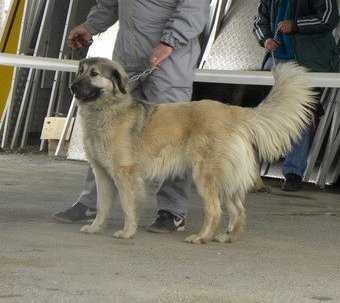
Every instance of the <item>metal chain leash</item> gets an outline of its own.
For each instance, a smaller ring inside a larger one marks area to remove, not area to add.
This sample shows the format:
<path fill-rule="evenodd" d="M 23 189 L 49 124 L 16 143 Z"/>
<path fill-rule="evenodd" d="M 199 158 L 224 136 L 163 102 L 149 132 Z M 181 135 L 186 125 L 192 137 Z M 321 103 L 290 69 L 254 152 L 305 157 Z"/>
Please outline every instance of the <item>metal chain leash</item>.
<path fill-rule="evenodd" d="M 145 79 L 150 75 L 152 74 L 155 69 L 157 69 L 157 67 L 150 67 L 152 68 L 148 68 L 141 72 L 132 74 L 129 78 L 128 82 L 130 83 Z M 88 40 L 90 41 L 85 41 L 84 43 L 86 47 L 88 47 L 93 43 L 93 39 Z M 74 58 L 74 49 L 72 49 L 71 52 L 70 57 L 73 58 Z M 67 54 L 63 53 L 64 57 L 67 57 Z"/>
<path fill-rule="evenodd" d="M 129 83 L 145 79 L 147 77 L 152 74 L 152 72 L 158 67 L 150 67 L 152 68 L 147 68 L 147 69 L 139 73 L 136 73 L 129 77 Z"/>

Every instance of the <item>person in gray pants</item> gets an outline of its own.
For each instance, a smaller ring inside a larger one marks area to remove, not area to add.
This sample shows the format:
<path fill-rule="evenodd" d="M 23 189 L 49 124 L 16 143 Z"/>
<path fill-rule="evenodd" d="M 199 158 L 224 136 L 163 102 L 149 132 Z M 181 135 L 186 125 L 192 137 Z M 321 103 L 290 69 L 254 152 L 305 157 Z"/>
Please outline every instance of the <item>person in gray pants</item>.
<path fill-rule="evenodd" d="M 191 101 L 194 72 L 201 51 L 198 38 L 208 21 L 210 0 L 160 0 L 156 1 L 142 0 L 96 0 L 97 4 L 90 11 L 85 22 L 72 30 L 69 35 L 69 46 L 73 48 L 80 48 L 86 46 L 91 41 L 92 36 L 105 31 L 119 19 L 119 29 L 113 53 L 113 59 L 119 62 L 129 74 L 141 72 L 151 67 L 158 67 L 144 81 L 138 82 L 131 91 L 134 96 L 154 103 Z M 156 219 L 147 230 L 155 232 L 170 232 L 184 229 L 187 210 L 187 203 L 191 189 L 191 183 L 183 178 L 169 181 L 165 181 L 159 189 L 157 194 L 158 210 Z M 90 167 L 85 180 L 84 188 L 76 202 L 69 208 L 54 215 L 55 220 L 68 223 L 86 221 L 94 218 L 96 214 L 96 203 L 97 195 L 95 179 Z"/>

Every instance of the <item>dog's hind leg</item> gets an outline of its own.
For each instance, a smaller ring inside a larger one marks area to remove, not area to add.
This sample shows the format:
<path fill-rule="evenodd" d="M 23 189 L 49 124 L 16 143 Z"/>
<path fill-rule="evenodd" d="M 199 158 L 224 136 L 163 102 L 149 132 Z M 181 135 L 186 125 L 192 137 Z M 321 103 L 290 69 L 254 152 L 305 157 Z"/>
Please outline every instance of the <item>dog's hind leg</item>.
<path fill-rule="evenodd" d="M 135 235 L 137 228 L 137 223 L 136 208 L 137 200 L 143 200 L 146 196 L 145 191 L 145 187 L 143 179 L 135 172 L 136 168 L 133 166 L 126 166 L 120 168 L 118 172 L 115 176 L 115 180 L 119 194 L 122 208 L 124 215 L 124 225 L 123 229 L 118 231 L 114 233 L 114 237 L 118 238 L 122 238 L 126 239 L 131 238 Z"/>
<path fill-rule="evenodd" d="M 97 214 L 95 219 L 91 225 L 86 225 L 81 228 L 81 232 L 88 233 L 97 233 L 101 231 L 106 225 L 107 220 L 110 214 L 114 197 L 113 191 L 114 189 L 114 184 L 111 178 L 102 167 L 91 163 L 94 173 L 97 186 Z"/>
<path fill-rule="evenodd" d="M 229 220 L 227 230 L 225 233 L 218 234 L 214 239 L 219 242 L 231 242 L 235 240 L 244 229 L 246 224 L 246 218 L 245 209 L 243 205 L 244 195 L 240 194 L 236 194 L 231 197 L 225 197 L 225 205 L 227 209 Z"/>
<path fill-rule="evenodd" d="M 239 215 L 238 219 L 233 228 L 232 233 L 235 235 L 237 235 L 243 232 L 246 227 L 246 212 L 243 204 L 244 204 L 245 199 L 244 195 L 239 195 L 235 198 L 234 202 L 236 206 L 238 209 Z"/>
<path fill-rule="evenodd" d="M 206 172 L 202 169 L 194 169 L 193 174 L 193 179 L 196 185 L 197 189 L 203 200 L 204 206 L 204 220 L 203 225 L 200 231 L 197 235 L 192 235 L 186 238 L 185 241 L 190 243 L 199 244 L 205 243 L 209 241 L 213 238 L 215 232 L 220 222 L 221 212 L 222 214 L 219 195 L 219 188 L 217 184 L 216 179 L 213 173 L 208 171 Z"/>

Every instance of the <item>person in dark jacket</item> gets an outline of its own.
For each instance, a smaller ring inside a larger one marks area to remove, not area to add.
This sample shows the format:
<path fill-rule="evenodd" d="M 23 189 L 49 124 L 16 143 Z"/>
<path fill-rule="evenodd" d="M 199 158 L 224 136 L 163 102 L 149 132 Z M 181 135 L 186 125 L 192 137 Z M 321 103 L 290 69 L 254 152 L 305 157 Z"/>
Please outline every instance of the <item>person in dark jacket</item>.
<path fill-rule="evenodd" d="M 260 45 L 267 50 L 262 66 L 264 70 L 270 70 L 275 63 L 283 63 L 292 60 L 296 61 L 310 70 L 314 72 L 338 72 L 339 66 L 339 55 L 337 51 L 336 44 L 332 31 L 337 27 L 339 20 L 338 6 L 336 0 L 261 0 L 258 9 L 258 14 L 255 19 L 253 31 Z M 282 186 L 282 190 L 292 191 L 301 189 L 303 176 L 307 165 L 307 160 L 311 137 L 310 129 L 304 129 L 301 140 L 293 145 L 292 149 L 287 155 L 283 164 L 283 172 L 285 180 Z"/>
<path fill-rule="evenodd" d="M 203 30 L 209 18 L 209 10 L 210 0 L 161 0 L 157 1 L 139 0 L 96 0 L 97 4 L 91 9 L 84 23 L 77 26 L 69 33 L 69 46 L 76 49 L 86 46 L 92 38 L 92 36 L 105 31 L 119 19 L 119 29 L 113 53 L 113 59 L 119 62 L 129 74 L 143 71 L 151 66 L 158 68 L 143 81 L 133 88 L 132 94 L 137 98 L 141 98 L 153 103 L 190 101 L 195 70 L 200 53 L 199 35 Z M 181 177 L 174 180 L 166 180 L 159 189 L 157 194 L 158 210 L 156 219 L 147 230 L 155 232 L 167 232 L 183 230 L 185 225 L 185 219 L 187 212 L 187 203 L 191 189 L 191 183 Z M 96 207 L 97 195 L 95 177 L 90 167 L 87 173 L 83 190 L 75 203 L 64 211 L 56 213 L 54 217 L 57 221 L 70 223 L 89 220 L 94 218 L 96 214 Z M 114 194 L 117 198 L 118 194 L 115 190 Z"/>

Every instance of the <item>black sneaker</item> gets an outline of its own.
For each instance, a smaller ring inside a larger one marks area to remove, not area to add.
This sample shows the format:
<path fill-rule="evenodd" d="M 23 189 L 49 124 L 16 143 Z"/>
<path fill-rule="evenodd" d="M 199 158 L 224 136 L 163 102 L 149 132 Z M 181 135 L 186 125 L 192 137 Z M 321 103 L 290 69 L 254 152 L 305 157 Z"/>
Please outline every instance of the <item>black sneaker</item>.
<path fill-rule="evenodd" d="M 165 210 L 160 210 L 159 209 L 156 220 L 146 229 L 150 232 L 159 233 L 169 233 L 177 231 L 184 231 L 185 229 L 185 219 L 180 218 Z"/>
<path fill-rule="evenodd" d="M 285 180 L 281 187 L 282 190 L 287 191 L 297 191 L 301 189 L 302 187 L 302 177 L 296 174 L 288 174 L 286 175 L 285 176 Z"/>
<path fill-rule="evenodd" d="M 53 217 L 56 221 L 63 223 L 75 223 L 86 222 L 86 223 L 90 222 L 94 220 L 96 216 L 96 209 L 90 208 L 79 202 L 77 202 L 69 208 L 64 211 L 54 214 Z"/>

